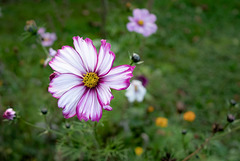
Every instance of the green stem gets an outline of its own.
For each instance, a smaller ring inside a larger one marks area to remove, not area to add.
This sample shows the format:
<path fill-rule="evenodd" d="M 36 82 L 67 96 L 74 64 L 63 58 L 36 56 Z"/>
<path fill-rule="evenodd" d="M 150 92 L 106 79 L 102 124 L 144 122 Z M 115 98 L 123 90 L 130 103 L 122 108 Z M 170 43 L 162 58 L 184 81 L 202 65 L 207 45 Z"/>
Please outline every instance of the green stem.
<path fill-rule="evenodd" d="M 37 126 L 22 119 L 21 119 L 24 123 L 28 125 L 36 128 L 45 130 L 45 128 Z"/>
<path fill-rule="evenodd" d="M 240 126 L 239 126 L 237 127 L 236 127 L 227 132 L 223 133 L 218 135 L 213 138 L 214 140 L 227 135 L 228 134 L 229 134 L 235 131 L 240 130 Z"/>
<path fill-rule="evenodd" d="M 41 38 L 39 37 L 38 36 L 38 41 L 37 42 L 39 43 L 47 57 L 49 56 L 49 52 L 47 51 L 46 47 L 43 46 L 41 42 Z"/>
<path fill-rule="evenodd" d="M 142 55 L 144 50 L 146 39 L 144 39 L 143 37 L 139 40 L 142 42 L 140 42 L 139 55 Z"/>
<path fill-rule="evenodd" d="M 205 144 L 206 145 L 211 141 L 209 140 L 213 140 L 218 139 L 231 133 L 235 131 L 240 130 L 240 126 L 238 126 L 234 128 L 229 131 L 222 134 L 216 136 L 215 134 L 214 136 L 214 134 L 210 136 L 210 137 L 206 139 L 204 143 L 200 145 L 201 146 L 192 153 L 186 157 L 183 161 L 187 161 L 188 160 L 193 156 L 199 152 L 203 147 L 204 149 Z"/>
<path fill-rule="evenodd" d="M 182 140 L 184 152 L 186 153 L 186 145 L 187 147 L 185 140 L 185 135 L 182 135 Z"/>
<path fill-rule="evenodd" d="M 61 136 L 63 136 L 63 134 L 57 131 L 53 130 L 49 128 L 48 129 L 41 127 L 37 126 L 22 119 L 21 119 L 24 123 L 35 128 L 41 129 L 46 131 L 42 132 L 44 133 L 47 132 L 51 132 Z"/>
<path fill-rule="evenodd" d="M 48 125 L 46 115 L 44 115 L 44 120 L 48 131 L 49 129 L 50 131 L 50 126 Z"/>
<path fill-rule="evenodd" d="M 93 128 L 94 135 L 92 136 L 94 136 L 94 140 L 97 148 L 99 148 L 99 141 L 97 135 L 97 122 L 94 122 L 94 127 L 93 125 L 94 130 Z"/>
<path fill-rule="evenodd" d="M 205 145 L 207 145 L 213 136 L 212 134 L 210 137 L 206 139 L 204 143 L 200 145 L 201 146 L 192 153 L 185 158 L 184 159 L 183 161 L 187 161 L 188 160 L 193 156 L 199 152 Z"/>

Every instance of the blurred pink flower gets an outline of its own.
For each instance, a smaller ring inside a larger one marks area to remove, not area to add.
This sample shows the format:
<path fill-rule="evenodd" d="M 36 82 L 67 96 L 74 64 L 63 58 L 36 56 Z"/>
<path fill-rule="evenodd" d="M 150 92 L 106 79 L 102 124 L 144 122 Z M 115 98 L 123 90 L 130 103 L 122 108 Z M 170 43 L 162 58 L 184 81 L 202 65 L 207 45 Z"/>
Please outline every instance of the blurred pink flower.
<path fill-rule="evenodd" d="M 55 33 L 47 33 L 49 32 L 41 34 L 42 41 L 42 45 L 47 47 L 53 45 L 54 42 L 57 38 Z"/>
<path fill-rule="evenodd" d="M 42 28 L 39 28 L 37 33 L 41 36 L 41 38 L 42 42 L 41 42 L 43 46 L 47 47 L 53 45 L 54 42 L 57 38 L 56 34 L 54 33 L 45 32 L 45 28 L 41 27 Z"/>
<path fill-rule="evenodd" d="M 38 29 L 37 33 L 40 35 L 44 33 L 45 33 L 45 28 L 42 27 Z"/>
<path fill-rule="evenodd" d="M 153 14 L 150 14 L 148 10 L 146 9 L 134 9 L 133 12 L 133 17 L 129 17 L 129 21 L 131 21 L 127 24 L 127 28 L 130 32 L 134 31 L 141 34 L 146 37 L 147 37 L 156 32 L 157 30 L 157 25 L 155 24 L 156 18 L 157 17 Z"/>
<path fill-rule="evenodd" d="M 111 50 L 111 45 L 104 40 L 101 40 L 101 45 L 98 55 L 96 49 L 92 42 L 92 40 L 87 38 L 84 40 L 78 36 L 79 37 L 73 37 L 73 41 L 75 49 L 69 46 L 63 46 L 49 64 L 57 73 L 51 75 L 51 81 L 48 90 L 55 98 L 58 98 L 58 106 L 63 109 L 63 114 L 66 119 L 77 115 L 78 119 L 88 121 L 89 119 L 93 121 L 99 121 L 102 116 L 102 108 L 111 112 L 110 102 L 113 98 L 110 88 L 117 90 L 123 90 L 129 87 L 132 74 L 135 67 L 136 66 L 124 65 L 117 66 L 112 68 L 113 63 L 115 59 L 115 54 Z"/>
<path fill-rule="evenodd" d="M 16 117 L 15 114 L 16 113 L 12 108 L 8 108 L 4 113 L 3 116 L 4 118 L 9 120 L 13 120 L 14 117 Z"/>

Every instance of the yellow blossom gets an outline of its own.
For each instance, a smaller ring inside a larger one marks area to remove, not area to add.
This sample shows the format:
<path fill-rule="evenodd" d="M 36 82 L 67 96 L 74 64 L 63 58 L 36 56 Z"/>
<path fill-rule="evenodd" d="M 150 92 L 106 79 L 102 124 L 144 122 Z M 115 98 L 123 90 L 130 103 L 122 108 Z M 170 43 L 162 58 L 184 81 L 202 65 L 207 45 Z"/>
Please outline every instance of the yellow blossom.
<path fill-rule="evenodd" d="M 154 107 L 153 106 L 149 106 L 147 110 L 149 113 L 153 112 L 154 111 Z"/>
<path fill-rule="evenodd" d="M 194 121 L 196 117 L 195 113 L 191 111 L 186 111 L 188 112 L 185 112 L 183 116 L 184 120 L 191 122 L 193 122 Z"/>
<path fill-rule="evenodd" d="M 143 148 L 141 147 L 136 147 L 135 149 L 135 153 L 138 157 L 139 156 L 143 153 Z"/>
<path fill-rule="evenodd" d="M 4 81 L 0 80 L 0 88 L 3 84 L 3 82 Z"/>
<path fill-rule="evenodd" d="M 156 126 L 165 127 L 167 127 L 168 123 L 168 119 L 163 117 L 159 117 L 157 118 L 156 118 L 155 122 Z"/>

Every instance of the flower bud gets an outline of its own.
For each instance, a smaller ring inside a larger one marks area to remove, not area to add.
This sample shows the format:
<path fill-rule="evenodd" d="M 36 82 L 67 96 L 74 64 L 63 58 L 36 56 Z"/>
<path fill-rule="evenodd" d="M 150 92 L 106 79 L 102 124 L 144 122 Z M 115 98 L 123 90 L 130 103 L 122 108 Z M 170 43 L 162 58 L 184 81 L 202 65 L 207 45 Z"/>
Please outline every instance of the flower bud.
<path fill-rule="evenodd" d="M 182 131 L 182 135 L 186 135 L 187 134 L 187 130 L 185 129 L 183 130 Z"/>
<path fill-rule="evenodd" d="M 3 116 L 4 118 L 9 120 L 13 120 L 14 117 L 17 117 L 15 116 L 16 112 L 11 108 L 9 108 L 4 112 Z"/>
<path fill-rule="evenodd" d="M 29 32 L 33 34 L 36 34 L 37 32 L 37 26 L 35 21 L 33 20 L 28 20 L 30 21 L 26 21 L 26 25 L 24 29 Z"/>
<path fill-rule="evenodd" d="M 212 126 L 212 132 L 215 133 L 219 132 L 224 131 L 224 129 L 220 124 L 216 123 L 215 122 Z"/>
<path fill-rule="evenodd" d="M 132 6 L 130 2 L 127 2 L 125 5 L 127 9 L 130 9 L 131 5 Z"/>
<path fill-rule="evenodd" d="M 230 124 L 231 123 L 235 120 L 235 116 L 231 114 L 228 114 L 227 116 L 227 120 Z"/>
<path fill-rule="evenodd" d="M 42 108 L 41 111 L 42 114 L 45 115 L 47 114 L 48 110 L 46 108 Z"/>
<path fill-rule="evenodd" d="M 233 106 L 234 106 L 238 103 L 233 99 L 230 100 L 230 105 Z"/>
<path fill-rule="evenodd" d="M 69 123 L 66 123 L 65 126 L 68 130 L 71 126 Z"/>
<path fill-rule="evenodd" d="M 180 101 L 179 100 L 176 104 L 176 108 L 178 113 L 180 114 L 185 110 L 185 106 L 184 102 Z"/>
<path fill-rule="evenodd" d="M 137 63 L 141 61 L 139 60 L 141 60 L 139 55 L 135 53 L 134 52 L 131 58 L 134 63 Z"/>

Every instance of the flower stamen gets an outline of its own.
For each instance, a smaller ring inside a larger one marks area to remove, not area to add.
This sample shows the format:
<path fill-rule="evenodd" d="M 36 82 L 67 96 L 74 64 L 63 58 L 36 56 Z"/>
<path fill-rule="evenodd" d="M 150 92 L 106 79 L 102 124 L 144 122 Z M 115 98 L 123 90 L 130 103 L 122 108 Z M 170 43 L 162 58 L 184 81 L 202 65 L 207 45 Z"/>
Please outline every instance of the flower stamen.
<path fill-rule="evenodd" d="M 136 93 L 138 90 L 138 86 L 136 85 L 134 85 L 134 89 Z"/>
<path fill-rule="evenodd" d="M 138 22 L 138 25 L 143 26 L 144 25 L 144 21 L 142 20 L 138 20 L 137 24 Z"/>
<path fill-rule="evenodd" d="M 90 72 L 86 74 L 82 74 L 84 75 L 83 80 L 84 86 L 88 86 L 86 87 L 92 88 L 96 86 L 98 84 L 99 78 L 96 73 L 92 72 Z"/>

